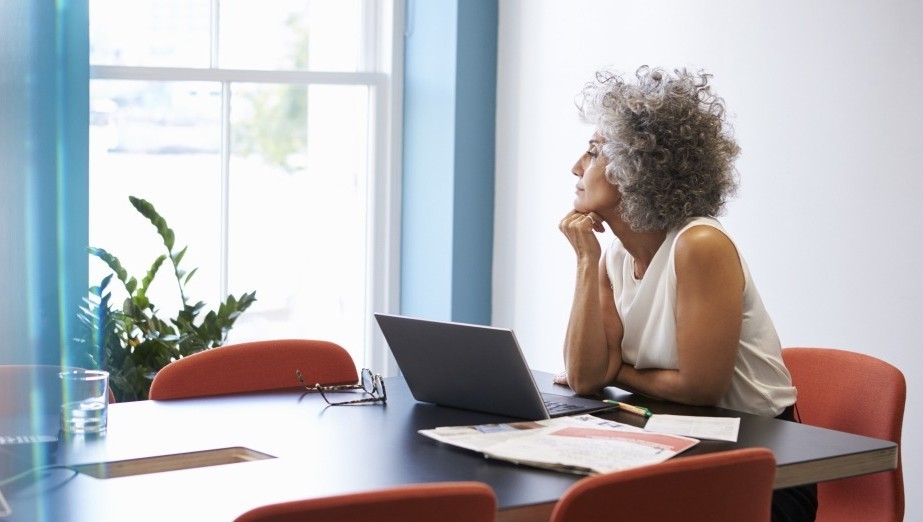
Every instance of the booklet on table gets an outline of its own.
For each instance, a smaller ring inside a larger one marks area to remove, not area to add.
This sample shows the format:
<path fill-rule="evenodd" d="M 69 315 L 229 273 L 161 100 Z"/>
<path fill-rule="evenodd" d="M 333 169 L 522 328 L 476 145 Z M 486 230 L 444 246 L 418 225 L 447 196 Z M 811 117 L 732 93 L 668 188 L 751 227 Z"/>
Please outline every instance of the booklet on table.
<path fill-rule="evenodd" d="M 480 453 L 488 457 L 525 465 L 565 472 L 590 475 L 610 472 L 662 462 L 696 445 L 699 441 L 693 438 L 677 435 L 650 433 L 639 428 L 589 415 L 579 415 L 545 420 L 466 426 L 442 427 L 418 431 L 423 435 L 448 444 Z"/>

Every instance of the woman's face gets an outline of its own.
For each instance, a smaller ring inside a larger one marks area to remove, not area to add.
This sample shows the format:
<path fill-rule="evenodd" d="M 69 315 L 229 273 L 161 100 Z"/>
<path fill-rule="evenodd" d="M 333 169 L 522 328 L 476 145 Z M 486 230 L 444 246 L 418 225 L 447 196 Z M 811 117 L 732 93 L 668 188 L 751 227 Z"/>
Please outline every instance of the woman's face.
<path fill-rule="evenodd" d="M 589 140 L 587 151 L 583 153 L 573 167 L 572 172 L 578 179 L 576 186 L 576 197 L 574 201 L 574 209 L 583 213 L 595 212 L 608 215 L 613 211 L 617 209 L 620 203 L 620 194 L 617 186 L 609 182 L 605 175 L 605 170 L 609 160 L 602 154 L 601 147 L 605 140 L 596 132 Z"/>

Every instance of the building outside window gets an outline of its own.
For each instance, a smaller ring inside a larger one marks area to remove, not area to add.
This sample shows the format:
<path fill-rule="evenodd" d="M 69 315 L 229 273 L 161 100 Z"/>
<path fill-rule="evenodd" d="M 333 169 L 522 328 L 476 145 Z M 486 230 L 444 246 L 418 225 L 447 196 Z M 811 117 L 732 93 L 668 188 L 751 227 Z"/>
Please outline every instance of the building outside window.
<path fill-rule="evenodd" d="M 399 82 L 394 81 L 400 49 L 395 49 L 395 4 L 365 0 L 132 0 L 90 0 L 91 115 L 90 120 L 90 246 L 105 248 L 118 257 L 130 273 L 141 278 L 164 248 L 153 227 L 128 202 L 129 195 L 150 201 L 176 233 L 176 248 L 189 247 L 182 264 L 198 270 L 186 288 L 193 301 L 203 300 L 211 310 L 227 295 L 256 291 L 258 301 L 240 317 L 227 342 L 277 338 L 313 338 L 330 340 L 346 346 L 359 366 L 383 367 L 385 350 L 373 345 L 372 312 L 393 307 L 396 284 L 397 212 L 394 195 L 397 155 Z M 167 317 L 181 307 L 175 281 L 164 265 L 148 295 Z M 96 258 L 90 260 L 90 283 L 97 284 L 110 270 Z M 116 303 L 125 297 L 111 284 Z"/>

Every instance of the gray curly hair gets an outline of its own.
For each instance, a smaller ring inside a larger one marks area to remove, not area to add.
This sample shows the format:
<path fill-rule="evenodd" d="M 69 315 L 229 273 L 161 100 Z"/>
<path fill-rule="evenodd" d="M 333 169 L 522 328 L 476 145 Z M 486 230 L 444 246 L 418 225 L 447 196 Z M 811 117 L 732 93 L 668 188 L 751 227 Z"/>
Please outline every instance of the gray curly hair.
<path fill-rule="evenodd" d="M 684 69 L 675 70 L 672 75 L 659 68 L 643 66 L 636 71 L 636 82 L 629 83 L 614 72 L 597 72 L 596 81 L 586 84 L 577 100 L 577 106 L 584 121 L 595 125 L 599 134 L 606 140 L 600 149 L 609 161 L 606 170 L 607 179 L 619 188 L 622 200 L 621 213 L 624 220 L 636 231 L 669 230 L 680 226 L 693 217 L 714 217 L 721 213 L 728 198 L 736 192 L 737 172 L 733 164 L 740 151 L 731 134 L 731 126 L 725 119 L 724 101 L 712 93 L 708 80 L 711 75 L 700 72 L 693 74 Z"/>

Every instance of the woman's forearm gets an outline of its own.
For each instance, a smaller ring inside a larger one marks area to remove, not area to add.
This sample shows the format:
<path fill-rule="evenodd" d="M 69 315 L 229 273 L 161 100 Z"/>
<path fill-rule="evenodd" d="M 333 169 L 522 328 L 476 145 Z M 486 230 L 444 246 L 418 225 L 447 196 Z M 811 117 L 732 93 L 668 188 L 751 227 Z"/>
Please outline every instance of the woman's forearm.
<path fill-rule="evenodd" d="M 723 383 L 689 379 L 680 370 L 664 369 L 649 369 L 639 370 L 630 365 L 623 365 L 616 378 L 615 385 L 634 392 L 658 399 L 692 405 L 713 406 L 717 404 L 724 395 L 726 388 Z"/>
<path fill-rule="evenodd" d="M 620 321 L 606 320 L 605 313 L 614 313 L 605 310 L 605 298 L 600 295 L 600 277 L 606 277 L 595 264 L 586 263 L 578 266 L 575 293 L 566 335 L 564 351 L 568 383 L 578 394 L 592 394 L 609 384 L 614 377 L 613 368 L 613 352 L 610 348 L 610 337 L 620 337 Z M 616 351 L 615 372 L 621 361 L 618 349 Z"/>

